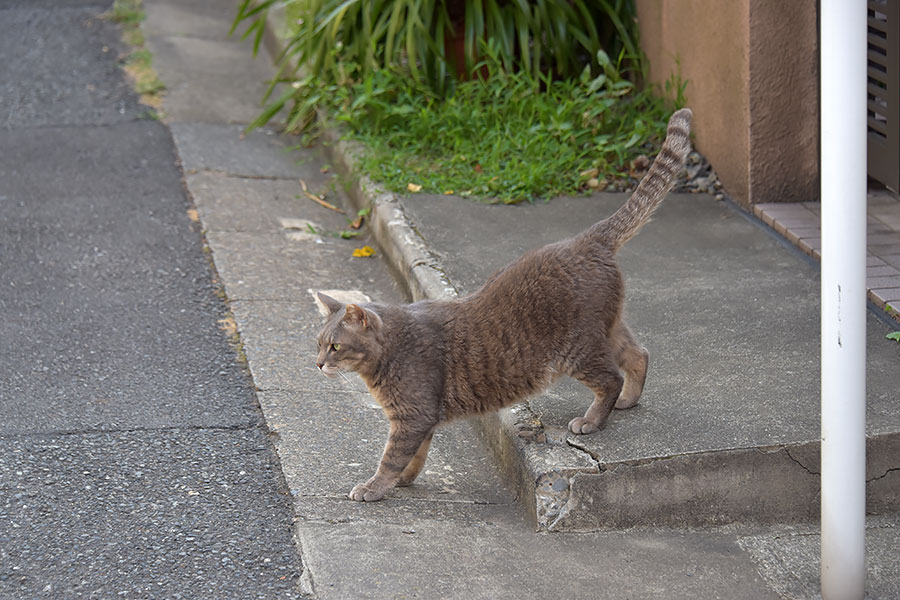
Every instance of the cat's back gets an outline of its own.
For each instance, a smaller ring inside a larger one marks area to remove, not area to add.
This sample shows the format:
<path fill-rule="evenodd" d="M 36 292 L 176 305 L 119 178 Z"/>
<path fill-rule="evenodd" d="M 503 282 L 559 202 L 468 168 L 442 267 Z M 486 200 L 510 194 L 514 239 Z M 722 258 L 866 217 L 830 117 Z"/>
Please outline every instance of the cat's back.
<path fill-rule="evenodd" d="M 584 340 L 585 331 L 593 331 L 605 336 L 619 317 L 624 296 L 624 282 L 612 251 L 588 243 L 580 236 L 531 250 L 496 274 L 477 292 L 464 303 L 465 321 L 475 323 L 471 335 L 498 338 L 504 346 L 511 348 L 516 360 L 535 369 L 540 362 L 552 362 L 572 351 L 572 347 Z"/>
<path fill-rule="evenodd" d="M 583 234 L 574 238 L 566 239 L 527 251 L 522 256 L 494 274 L 476 294 L 481 303 L 526 309 L 534 313 L 555 312 L 559 310 L 572 309 L 589 302 L 595 305 L 600 298 L 617 297 L 622 286 L 622 277 L 612 251 L 602 246 L 590 243 Z"/>
<path fill-rule="evenodd" d="M 406 344 L 421 340 L 424 345 L 436 346 L 440 347 L 444 344 L 445 322 L 453 312 L 453 302 L 434 300 L 425 300 L 407 304 L 374 304 L 369 305 L 376 313 L 380 315 L 385 325 L 385 331 L 393 343 Z"/>
<path fill-rule="evenodd" d="M 480 290 L 448 306 L 440 306 L 444 319 L 441 325 L 447 340 L 443 360 L 447 370 L 446 385 L 450 411 L 462 414 L 492 410 L 542 390 L 554 379 L 586 328 L 602 330 L 612 323 L 619 310 L 621 279 L 611 254 L 582 249 L 576 239 L 562 241 L 529 251 L 490 278 Z M 606 308 L 611 301 L 614 306 L 611 310 Z"/>
<path fill-rule="evenodd" d="M 428 381 L 443 399 L 447 418 L 493 410 L 544 389 L 559 373 L 559 369 L 586 330 L 603 331 L 615 320 L 621 301 L 621 278 L 612 253 L 588 246 L 574 238 L 531 250 L 493 275 L 477 292 L 454 301 L 427 300 L 401 306 L 389 305 L 379 308 L 391 337 L 391 346 L 397 353 L 397 364 L 404 363 L 405 380 Z"/>

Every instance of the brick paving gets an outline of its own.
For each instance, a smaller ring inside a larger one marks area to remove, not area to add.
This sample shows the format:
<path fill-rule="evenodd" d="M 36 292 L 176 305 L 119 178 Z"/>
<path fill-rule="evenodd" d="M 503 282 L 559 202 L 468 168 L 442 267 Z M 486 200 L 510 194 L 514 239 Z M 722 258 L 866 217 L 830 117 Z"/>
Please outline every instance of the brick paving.
<path fill-rule="evenodd" d="M 900 199 L 889 191 L 869 191 L 867 203 L 868 224 L 867 229 L 867 287 L 870 300 L 900 322 Z M 793 244 L 814 258 L 820 259 L 821 240 L 820 217 L 820 205 L 816 202 L 801 203 L 764 203 L 753 206 L 754 214 Z"/>

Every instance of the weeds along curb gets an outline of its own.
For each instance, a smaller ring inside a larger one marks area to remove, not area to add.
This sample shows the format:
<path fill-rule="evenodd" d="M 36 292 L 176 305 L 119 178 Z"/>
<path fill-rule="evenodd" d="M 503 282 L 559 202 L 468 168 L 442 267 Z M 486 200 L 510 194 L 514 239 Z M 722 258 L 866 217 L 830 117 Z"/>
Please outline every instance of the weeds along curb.
<path fill-rule="evenodd" d="M 321 109 L 317 115 L 328 154 L 332 164 L 346 181 L 346 192 L 355 210 L 370 209 L 369 226 L 377 243 L 391 264 L 402 276 L 409 288 L 414 300 L 429 299 L 449 299 L 458 297 L 458 291 L 445 275 L 438 259 L 428 248 L 395 194 L 383 191 L 366 176 L 358 174 L 357 159 L 361 151 L 360 143 L 342 139 L 340 130 L 328 122 L 327 116 Z"/>
<path fill-rule="evenodd" d="M 377 243 L 392 267 L 400 273 L 414 300 L 429 299 L 446 299 L 458 297 L 458 291 L 444 274 L 437 257 L 429 250 L 407 215 L 395 194 L 384 191 L 366 176 L 360 176 L 357 166 L 357 158 L 362 151 L 359 143 L 342 139 L 342 132 L 328 117 L 324 110 L 318 109 L 317 118 L 329 159 L 341 177 L 348 182 L 345 190 L 355 210 L 369 209 L 369 226 Z M 284 47 L 278 35 L 283 14 L 269 10 L 263 36 L 263 44 L 271 57 L 279 56 Z"/>

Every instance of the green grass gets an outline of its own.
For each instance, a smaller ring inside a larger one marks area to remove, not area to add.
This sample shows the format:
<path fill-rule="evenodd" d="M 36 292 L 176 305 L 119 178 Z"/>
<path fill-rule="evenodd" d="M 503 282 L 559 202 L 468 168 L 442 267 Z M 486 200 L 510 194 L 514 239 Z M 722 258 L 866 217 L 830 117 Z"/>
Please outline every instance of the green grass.
<path fill-rule="evenodd" d="M 134 50 L 126 59 L 125 64 L 126 71 L 133 77 L 135 90 L 142 95 L 152 95 L 157 94 L 165 90 L 165 86 L 158 77 L 155 71 L 152 67 L 152 54 L 146 49 Z"/>
<path fill-rule="evenodd" d="M 631 160 L 642 154 L 653 152 L 662 139 L 669 112 L 663 103 L 649 94 L 634 93 L 629 83 L 620 80 L 598 90 L 591 90 L 593 80 L 574 82 L 546 82 L 543 90 L 537 89 L 526 75 L 494 73 L 487 81 L 472 81 L 459 85 L 456 95 L 444 102 L 427 102 L 409 95 L 403 102 L 378 107 L 376 118 L 348 119 L 348 123 L 369 150 L 362 162 L 363 170 L 395 191 L 403 191 L 409 182 L 423 186 L 423 192 L 453 193 L 510 202 L 575 193 L 585 188 L 588 178 L 584 173 L 596 169 L 608 184 L 616 180 L 627 185 Z"/>
<path fill-rule="evenodd" d="M 108 17 L 124 26 L 138 26 L 145 17 L 142 5 L 142 0 L 115 0 L 112 8 Z"/>
<path fill-rule="evenodd" d="M 159 118 L 158 110 L 162 102 L 162 94 L 165 90 L 165 86 L 152 66 L 152 54 L 144 48 L 145 39 L 140 25 L 146 16 L 143 7 L 142 0 L 115 0 L 112 9 L 102 16 L 121 25 L 123 42 L 132 48 L 132 52 L 125 58 L 123 68 L 132 80 L 135 91 L 141 95 L 141 102 L 151 108 L 144 115 L 148 118 Z"/>
<path fill-rule="evenodd" d="M 674 77 L 667 86 L 671 104 L 636 84 L 645 78 L 646 63 L 639 48 L 632 0 L 576 0 L 556 3 L 495 0 L 463 0 L 456 2 L 389 0 L 242 0 L 231 31 L 243 28 L 242 38 L 252 38 L 254 51 L 259 49 L 269 8 L 283 6 L 290 32 L 278 61 L 278 73 L 263 100 L 269 103 L 249 129 L 283 116 L 285 130 L 315 135 L 321 126 L 317 117 L 321 110 L 343 125 L 347 135 L 365 144 L 360 170 L 391 190 L 457 194 L 509 203 L 603 188 L 629 188 L 640 175 L 636 158 L 657 153 L 671 111 L 684 105 L 682 81 Z M 451 30 L 462 36 L 448 45 Z"/>
<path fill-rule="evenodd" d="M 459 83 L 452 97 L 442 101 L 399 71 L 381 70 L 369 75 L 363 82 L 326 86 L 311 76 L 296 85 L 270 107 L 270 111 L 295 100 L 287 119 L 288 129 L 302 129 L 313 121 L 312 107 L 324 106 L 367 148 L 360 162 L 362 170 L 394 192 L 406 193 L 409 182 L 421 186 L 424 193 L 449 193 L 510 203 L 586 191 L 588 179 L 596 175 L 601 187 L 610 183 L 620 188 L 631 186 L 638 175 L 630 167 L 636 156 L 656 154 L 664 136 L 666 123 L 673 107 L 648 90 L 638 91 L 602 52 L 597 56 L 603 72 L 595 78 L 588 69 L 575 81 L 536 80 L 525 72 L 508 73 L 499 67 L 499 62 L 486 61 L 490 76 Z M 677 104 L 683 103 L 680 86 L 676 86 Z M 264 113 L 257 125 L 272 117 Z"/>

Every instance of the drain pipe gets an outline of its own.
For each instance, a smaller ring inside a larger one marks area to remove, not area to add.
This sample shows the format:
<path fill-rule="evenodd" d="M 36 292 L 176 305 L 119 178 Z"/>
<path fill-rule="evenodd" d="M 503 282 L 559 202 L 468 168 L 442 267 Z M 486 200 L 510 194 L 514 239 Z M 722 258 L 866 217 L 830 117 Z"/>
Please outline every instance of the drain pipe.
<path fill-rule="evenodd" d="M 821 469 L 821 588 L 823 600 L 864 598 L 865 587 L 865 441 L 866 281 L 866 156 L 867 15 L 865 2 L 841 0 L 820 0 L 821 142 Z"/>

